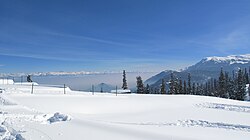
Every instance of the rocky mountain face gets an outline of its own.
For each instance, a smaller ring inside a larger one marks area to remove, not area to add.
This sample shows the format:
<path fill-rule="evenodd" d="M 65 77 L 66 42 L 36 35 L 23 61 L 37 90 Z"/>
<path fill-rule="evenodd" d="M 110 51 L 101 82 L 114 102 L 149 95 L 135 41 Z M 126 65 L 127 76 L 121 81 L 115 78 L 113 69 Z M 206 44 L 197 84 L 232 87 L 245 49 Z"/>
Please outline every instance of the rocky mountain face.
<path fill-rule="evenodd" d="M 203 59 L 197 63 L 180 72 L 176 71 L 167 70 L 160 73 L 150 78 L 145 81 L 145 84 L 149 84 L 152 87 L 159 87 L 161 83 L 161 79 L 164 79 L 169 82 L 171 73 L 173 73 L 176 78 L 184 80 L 187 80 L 188 74 L 189 72 L 191 75 L 191 82 L 199 83 L 203 83 L 209 79 L 214 78 L 218 78 L 219 73 L 222 67 L 224 71 L 230 72 L 228 73 L 231 74 L 235 71 L 239 69 L 239 68 L 243 69 L 247 68 L 248 70 L 250 66 L 250 54 L 245 54 L 247 55 L 232 55 L 224 57 L 207 57 Z"/>

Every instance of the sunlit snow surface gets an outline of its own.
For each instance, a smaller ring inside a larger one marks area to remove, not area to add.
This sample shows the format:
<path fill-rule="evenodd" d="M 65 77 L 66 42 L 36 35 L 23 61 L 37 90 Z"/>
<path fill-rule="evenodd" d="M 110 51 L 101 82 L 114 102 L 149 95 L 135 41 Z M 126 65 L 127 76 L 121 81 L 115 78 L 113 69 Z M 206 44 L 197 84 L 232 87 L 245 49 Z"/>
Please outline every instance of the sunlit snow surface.
<path fill-rule="evenodd" d="M 208 97 L 185 95 L 150 95 L 120 94 L 117 95 L 108 93 L 98 93 L 78 92 L 66 89 L 66 95 L 63 88 L 53 87 L 34 86 L 33 93 L 31 95 L 31 85 L 0 85 L 4 92 L 0 94 L 0 139 L 39 140 L 68 140 L 72 139 L 103 140 L 166 140 L 220 140 L 224 139 L 231 140 L 248 140 L 250 136 L 250 103 L 217 98 L 213 97 Z"/>

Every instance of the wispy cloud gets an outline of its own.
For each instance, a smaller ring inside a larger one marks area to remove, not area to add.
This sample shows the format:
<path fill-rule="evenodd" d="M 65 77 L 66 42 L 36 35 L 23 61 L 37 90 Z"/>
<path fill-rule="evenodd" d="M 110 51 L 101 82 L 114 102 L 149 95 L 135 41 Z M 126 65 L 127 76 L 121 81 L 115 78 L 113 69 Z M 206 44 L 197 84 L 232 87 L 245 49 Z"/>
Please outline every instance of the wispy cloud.
<path fill-rule="evenodd" d="M 126 46 L 130 46 L 128 45 L 127 44 L 114 41 L 113 41 L 102 39 L 92 37 L 80 35 L 75 35 L 63 33 L 59 33 L 50 31 L 51 32 L 47 32 L 48 35 L 59 36 L 73 38 L 87 40 L 95 42 L 109 44 L 113 45 Z"/>
<path fill-rule="evenodd" d="M 216 31 L 208 35 L 205 35 L 201 37 L 191 40 L 188 41 L 188 43 L 193 44 L 200 47 L 209 48 L 213 50 L 215 50 L 223 54 L 230 54 L 235 51 L 240 50 L 244 50 L 249 49 L 250 45 L 250 39 L 249 41 L 250 32 L 250 28 L 246 27 L 242 28 L 243 27 L 238 27 L 240 28 L 233 29 L 230 31 L 223 31 L 225 32 Z"/>

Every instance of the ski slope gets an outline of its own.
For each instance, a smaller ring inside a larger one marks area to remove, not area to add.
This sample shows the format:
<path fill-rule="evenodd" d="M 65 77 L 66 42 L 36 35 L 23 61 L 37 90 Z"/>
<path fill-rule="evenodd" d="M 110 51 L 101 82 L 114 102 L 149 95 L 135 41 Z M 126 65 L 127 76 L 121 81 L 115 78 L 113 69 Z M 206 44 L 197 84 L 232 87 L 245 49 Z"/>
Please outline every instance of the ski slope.
<path fill-rule="evenodd" d="M 127 94 L 118 94 L 118 95 L 107 93 L 94 93 L 73 91 L 67 88 L 65 95 L 63 87 L 51 86 L 34 86 L 34 94 L 31 94 L 31 85 L 0 85 L 0 87 L 4 92 L 0 94 L 0 119 L 1 123 L 0 128 L 0 139 L 35 140 L 101 140 L 212 140 L 248 140 L 250 137 L 250 102 L 236 101 L 212 97 L 208 97 L 185 95 L 149 95 Z"/>

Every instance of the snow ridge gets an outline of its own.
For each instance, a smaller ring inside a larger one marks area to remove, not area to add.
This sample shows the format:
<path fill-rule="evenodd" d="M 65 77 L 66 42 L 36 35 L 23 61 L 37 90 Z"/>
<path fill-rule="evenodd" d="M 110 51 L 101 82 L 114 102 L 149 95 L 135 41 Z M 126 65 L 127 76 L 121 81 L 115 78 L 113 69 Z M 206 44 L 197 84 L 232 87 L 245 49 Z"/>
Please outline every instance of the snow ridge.
<path fill-rule="evenodd" d="M 215 57 L 217 56 L 210 57 L 206 57 L 205 60 L 204 58 L 202 62 L 204 63 L 210 61 L 212 61 L 216 63 L 223 63 L 223 62 L 231 64 L 229 65 L 234 64 L 246 64 L 250 62 L 250 54 L 245 54 L 247 55 L 231 55 L 224 57 Z"/>

